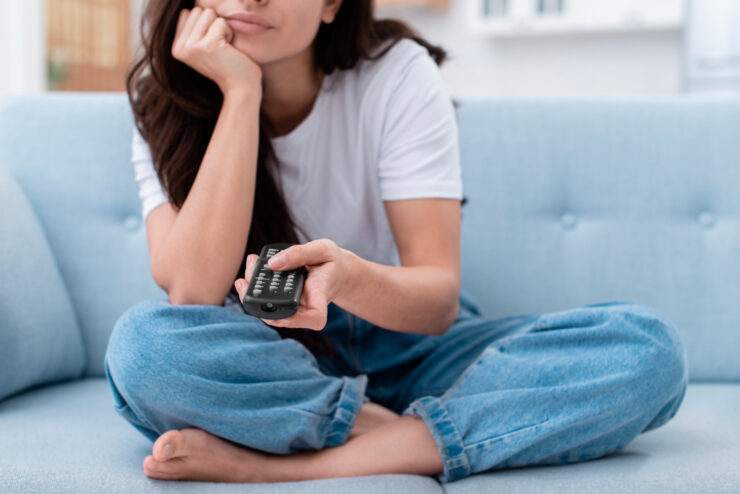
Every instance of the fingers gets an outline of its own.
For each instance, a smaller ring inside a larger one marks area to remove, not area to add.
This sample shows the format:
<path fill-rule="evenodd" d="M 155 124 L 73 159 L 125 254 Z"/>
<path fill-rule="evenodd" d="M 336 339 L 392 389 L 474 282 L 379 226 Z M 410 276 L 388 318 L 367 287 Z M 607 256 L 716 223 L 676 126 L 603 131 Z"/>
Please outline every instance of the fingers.
<path fill-rule="evenodd" d="M 245 271 L 245 280 L 249 283 L 251 279 L 256 263 L 258 256 L 257 254 L 251 254 L 247 256 L 247 261 Z"/>
<path fill-rule="evenodd" d="M 202 7 L 195 7 L 189 11 L 180 38 L 183 43 L 190 38 L 190 34 L 202 11 Z"/>
<path fill-rule="evenodd" d="M 332 260 L 334 242 L 328 239 L 317 239 L 304 244 L 293 245 L 283 250 L 268 261 L 268 266 L 274 270 L 288 270 L 307 265 L 320 264 Z"/>
<path fill-rule="evenodd" d="M 218 17 L 210 26 L 205 36 L 207 38 L 215 38 L 213 39 L 224 38 L 228 43 L 232 43 L 235 33 L 223 17 Z"/>
<path fill-rule="evenodd" d="M 178 20 L 176 28 L 175 41 L 181 37 L 185 25 L 189 15 L 189 9 L 182 9 L 179 14 Z"/>
<path fill-rule="evenodd" d="M 191 44 L 199 42 L 207 31 L 217 16 L 214 10 L 210 8 L 207 8 L 200 13 L 188 36 L 188 43 Z"/>
<path fill-rule="evenodd" d="M 298 329 L 309 329 L 315 331 L 323 330 L 326 325 L 327 319 L 326 311 L 318 308 L 310 308 L 300 307 L 296 313 L 289 318 L 272 320 L 260 318 L 263 322 L 271 326 Z"/>
<path fill-rule="evenodd" d="M 175 37 L 171 49 L 171 54 L 177 59 L 179 59 L 183 36 L 184 28 L 189 16 L 189 11 L 186 9 L 182 9 L 179 15 L 177 24 Z"/>
<path fill-rule="evenodd" d="M 274 320 L 260 319 L 270 326 L 280 327 L 306 329 L 317 331 L 321 331 L 325 328 L 327 321 L 327 308 L 328 304 L 326 295 L 320 284 L 314 283 L 303 291 L 297 312 L 288 318 Z"/>
<path fill-rule="evenodd" d="M 251 254 L 247 256 L 245 272 L 244 278 L 240 278 L 235 281 L 235 287 L 239 296 L 239 300 L 243 300 L 245 294 L 250 282 L 256 261 L 258 257 L 256 254 Z"/>

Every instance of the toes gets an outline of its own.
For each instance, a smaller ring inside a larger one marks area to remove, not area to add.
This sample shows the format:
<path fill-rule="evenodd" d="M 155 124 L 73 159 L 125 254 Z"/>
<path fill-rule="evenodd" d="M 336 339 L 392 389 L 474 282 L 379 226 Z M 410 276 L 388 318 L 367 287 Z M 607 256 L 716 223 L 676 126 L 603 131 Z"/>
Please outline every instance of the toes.
<path fill-rule="evenodd" d="M 150 473 L 158 475 L 166 475 L 170 476 L 174 475 L 178 475 L 182 473 L 184 461 L 182 458 L 176 458 L 166 461 L 157 461 L 152 455 L 148 455 L 142 463 L 145 473 L 149 474 Z"/>
<path fill-rule="evenodd" d="M 152 449 L 152 455 L 156 460 L 161 462 L 184 455 L 185 445 L 185 438 L 181 431 L 177 430 L 170 430 L 161 435 L 155 442 Z"/>
<path fill-rule="evenodd" d="M 145 461 L 144 465 L 144 474 L 149 477 L 154 478 L 165 480 L 176 480 L 180 479 L 180 475 L 173 472 L 166 472 L 159 470 L 148 468 L 149 462 Z M 150 456 L 146 458 L 151 458 Z"/>

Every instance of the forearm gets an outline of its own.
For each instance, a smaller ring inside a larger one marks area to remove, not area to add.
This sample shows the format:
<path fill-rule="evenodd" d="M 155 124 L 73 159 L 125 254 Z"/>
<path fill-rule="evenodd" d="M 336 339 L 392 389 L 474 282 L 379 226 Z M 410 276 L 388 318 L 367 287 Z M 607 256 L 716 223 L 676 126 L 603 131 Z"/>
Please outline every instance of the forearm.
<path fill-rule="evenodd" d="M 156 261 L 160 275 L 173 303 L 220 305 L 231 287 L 245 250 L 251 221 L 256 177 L 256 167 L 259 133 L 259 95 L 236 93 L 226 95 L 214 131 L 191 189 L 162 246 L 158 251 Z"/>
<path fill-rule="evenodd" d="M 345 250 L 350 272 L 345 286 L 335 298 L 333 302 L 345 310 L 375 325 L 385 329 L 403 332 L 425 334 L 442 334 L 455 322 L 459 307 L 459 285 L 446 269 L 433 266 L 389 266 L 366 260 L 349 251 Z"/>

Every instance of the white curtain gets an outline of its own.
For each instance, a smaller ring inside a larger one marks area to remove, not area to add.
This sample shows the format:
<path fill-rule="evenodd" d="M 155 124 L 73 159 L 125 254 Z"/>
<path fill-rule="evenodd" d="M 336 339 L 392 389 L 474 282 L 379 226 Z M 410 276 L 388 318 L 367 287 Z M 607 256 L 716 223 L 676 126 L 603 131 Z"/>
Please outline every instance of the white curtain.
<path fill-rule="evenodd" d="M 686 66 L 688 89 L 696 91 L 740 89 L 740 0 L 690 0 L 686 44 Z"/>
<path fill-rule="evenodd" d="M 42 91 L 46 89 L 45 40 L 45 19 L 43 15 L 43 0 L 0 0 L 2 3 L 0 17 L 0 71 L 0 101 L 8 94 Z"/>

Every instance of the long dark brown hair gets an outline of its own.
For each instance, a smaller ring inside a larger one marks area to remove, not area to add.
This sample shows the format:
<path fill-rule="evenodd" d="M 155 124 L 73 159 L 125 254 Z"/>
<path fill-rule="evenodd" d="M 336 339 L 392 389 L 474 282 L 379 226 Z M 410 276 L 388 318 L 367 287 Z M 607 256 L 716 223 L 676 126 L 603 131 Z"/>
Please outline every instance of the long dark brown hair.
<path fill-rule="evenodd" d="M 223 100 L 223 95 L 216 83 L 175 58 L 171 54 L 179 12 L 194 7 L 194 0 L 149 0 L 141 18 L 140 33 L 145 51 L 141 57 L 133 61 L 126 74 L 126 87 L 136 126 L 149 146 L 155 170 L 165 192 L 177 210 L 181 208 L 193 184 L 213 132 Z M 447 59 L 447 51 L 426 41 L 414 30 L 399 20 L 374 18 L 373 0 L 344 0 L 332 24 L 322 23 L 313 42 L 316 69 L 328 74 L 336 70 L 352 69 L 360 59 L 374 60 L 383 56 L 399 39 L 410 38 L 426 48 L 439 66 Z M 261 111 L 254 208 L 245 251 L 240 267 L 235 266 L 236 279 L 242 277 L 248 253 L 258 253 L 265 244 L 275 242 L 299 243 L 295 229 L 299 227 L 291 216 L 283 196 L 267 169 L 269 158 L 278 166 L 270 141 L 265 132 L 267 121 Z M 298 340 L 313 353 L 333 354 L 333 345 L 324 332 L 305 329 L 275 328 L 281 336 Z M 238 301 L 238 294 L 233 286 L 228 296 Z M 386 42 L 388 46 L 371 57 L 374 50 Z"/>

